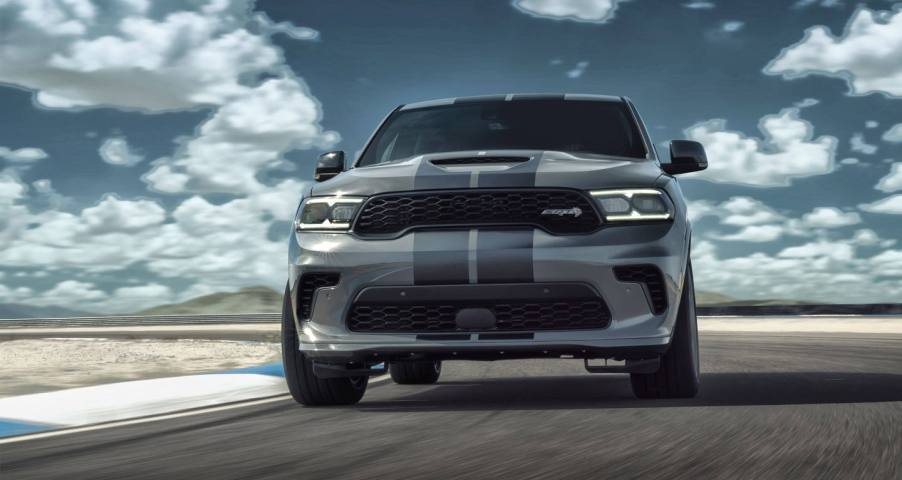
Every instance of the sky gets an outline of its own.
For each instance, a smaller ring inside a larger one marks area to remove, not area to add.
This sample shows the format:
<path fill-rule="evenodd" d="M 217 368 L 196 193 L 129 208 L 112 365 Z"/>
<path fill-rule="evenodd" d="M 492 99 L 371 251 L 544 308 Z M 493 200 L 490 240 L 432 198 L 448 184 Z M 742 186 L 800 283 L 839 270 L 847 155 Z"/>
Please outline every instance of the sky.
<path fill-rule="evenodd" d="M 781 298 L 848 303 L 897 302 L 902 298 L 902 11 L 902 3 L 881 0 L 859 3 L 835 0 L 766 1 L 544 0 L 333 0 L 327 1 L 157 0 L 0 0 L 0 303 L 55 305 L 103 313 L 127 312 L 209 293 L 259 285 L 281 288 L 285 283 L 289 224 L 303 186 L 310 181 L 316 156 L 331 149 L 357 153 L 380 120 L 397 105 L 426 99 L 496 93 L 555 92 L 624 95 L 634 100 L 662 156 L 670 139 L 689 138 L 705 144 L 710 169 L 681 178 L 694 226 L 693 259 L 697 288 L 740 298 Z"/>

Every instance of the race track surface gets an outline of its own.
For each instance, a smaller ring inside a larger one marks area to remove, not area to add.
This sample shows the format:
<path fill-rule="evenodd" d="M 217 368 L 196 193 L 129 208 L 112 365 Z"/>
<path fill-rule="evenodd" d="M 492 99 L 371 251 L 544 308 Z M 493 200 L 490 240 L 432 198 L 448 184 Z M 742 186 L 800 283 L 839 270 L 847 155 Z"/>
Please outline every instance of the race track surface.
<path fill-rule="evenodd" d="M 882 479 L 902 478 L 902 336 L 850 334 L 729 334 L 702 334 L 702 392 L 693 400 L 637 400 L 632 397 L 626 375 L 588 375 L 575 360 L 446 364 L 439 384 L 432 386 L 399 386 L 388 382 L 372 387 L 357 407 L 305 409 L 288 400 L 213 413 L 0 445 L 0 479 L 28 478 L 292 478 L 296 479 L 445 478 L 794 478 Z"/>

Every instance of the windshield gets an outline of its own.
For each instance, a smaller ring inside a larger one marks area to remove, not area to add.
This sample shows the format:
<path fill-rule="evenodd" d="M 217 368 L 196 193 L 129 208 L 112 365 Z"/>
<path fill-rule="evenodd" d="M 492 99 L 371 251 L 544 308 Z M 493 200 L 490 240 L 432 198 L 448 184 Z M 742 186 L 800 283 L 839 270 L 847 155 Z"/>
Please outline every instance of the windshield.
<path fill-rule="evenodd" d="M 475 150 L 526 149 L 563 151 L 637 158 L 645 158 L 646 153 L 642 138 L 625 102 L 597 101 L 553 100 L 528 100 L 472 102 L 409 110 L 401 110 L 392 114 L 367 148 L 359 163 L 364 166 L 390 162 L 422 154 Z"/>

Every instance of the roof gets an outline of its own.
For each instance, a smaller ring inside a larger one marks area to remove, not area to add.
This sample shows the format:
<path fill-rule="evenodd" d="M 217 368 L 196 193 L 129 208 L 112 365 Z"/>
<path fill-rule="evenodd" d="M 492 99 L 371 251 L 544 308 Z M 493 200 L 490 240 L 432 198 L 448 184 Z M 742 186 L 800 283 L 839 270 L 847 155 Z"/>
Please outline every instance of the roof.
<path fill-rule="evenodd" d="M 622 102 L 625 98 L 617 96 L 586 94 L 549 94 L 504 94 L 448 98 L 416 102 L 400 106 L 399 110 L 407 110 L 454 104 L 477 102 L 509 101 L 547 99 L 589 101 Z"/>

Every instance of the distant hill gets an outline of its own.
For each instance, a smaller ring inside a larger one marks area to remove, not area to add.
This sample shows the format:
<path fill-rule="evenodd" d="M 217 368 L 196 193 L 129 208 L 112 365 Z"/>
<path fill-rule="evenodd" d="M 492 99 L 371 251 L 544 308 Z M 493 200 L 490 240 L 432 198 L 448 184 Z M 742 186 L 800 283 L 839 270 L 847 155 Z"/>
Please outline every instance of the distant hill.
<path fill-rule="evenodd" d="M 55 318 L 76 317 L 95 316 L 98 314 L 89 312 L 71 309 L 55 306 L 35 306 L 20 304 L 8 303 L 4 303 L 0 305 L 0 319 L 42 318 Z"/>
<path fill-rule="evenodd" d="M 270 288 L 259 286 L 243 288 L 235 292 L 221 292 L 194 298 L 181 303 L 161 305 L 133 313 L 137 315 L 184 315 L 207 314 L 258 313 L 277 313 L 281 311 L 282 294 Z"/>

